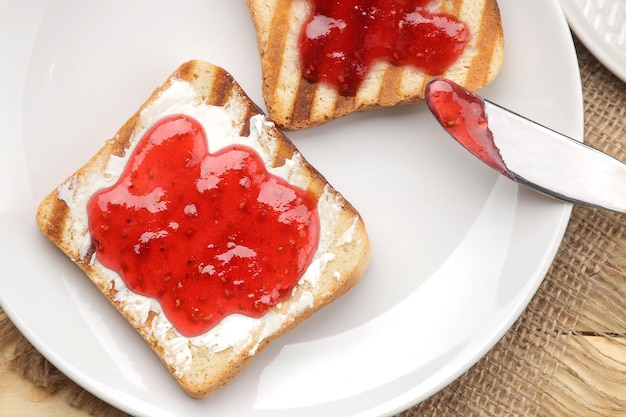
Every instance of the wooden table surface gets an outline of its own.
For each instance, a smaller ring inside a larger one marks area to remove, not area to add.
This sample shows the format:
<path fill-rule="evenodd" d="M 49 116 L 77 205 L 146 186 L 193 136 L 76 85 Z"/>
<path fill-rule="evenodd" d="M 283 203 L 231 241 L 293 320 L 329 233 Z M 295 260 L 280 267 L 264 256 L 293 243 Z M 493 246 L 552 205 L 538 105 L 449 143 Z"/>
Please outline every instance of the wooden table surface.
<path fill-rule="evenodd" d="M 570 396 L 562 397 L 563 387 L 575 392 L 581 398 L 585 398 L 588 385 L 601 385 L 603 392 L 626 401 L 626 384 L 624 376 L 626 376 L 626 335 L 620 335 L 613 339 L 594 336 L 583 336 L 569 337 L 568 344 L 576 344 L 580 346 L 580 339 L 585 339 L 582 345 L 594 347 L 588 351 L 590 361 L 603 363 L 608 369 L 614 369 L 617 377 L 612 382 L 591 372 L 578 362 L 569 364 L 572 368 L 556 373 L 558 383 L 552 385 L 559 388 L 547 394 L 563 401 L 569 401 Z M 43 416 L 88 417 L 88 413 L 68 405 L 64 393 L 49 394 L 44 390 L 34 386 L 21 376 L 7 369 L 6 365 L 0 365 L 0 417 L 37 416 Z M 622 417 L 626 415 L 626 410 L 611 410 L 611 405 L 608 401 L 604 404 L 600 401 L 596 407 L 606 410 L 602 415 L 606 417 Z M 585 378 L 585 384 L 581 384 L 579 380 L 571 377 L 571 370 Z M 577 411 L 577 403 L 567 405 L 572 411 L 572 415 L 581 415 Z"/>
<path fill-rule="evenodd" d="M 73 417 L 90 416 L 87 412 L 78 409 L 69 405 L 65 398 L 62 394 L 49 394 L 46 390 L 36 387 L 24 378 L 14 372 L 8 370 L 6 365 L 0 365 L 0 417 L 17 417 L 26 416 Z"/>

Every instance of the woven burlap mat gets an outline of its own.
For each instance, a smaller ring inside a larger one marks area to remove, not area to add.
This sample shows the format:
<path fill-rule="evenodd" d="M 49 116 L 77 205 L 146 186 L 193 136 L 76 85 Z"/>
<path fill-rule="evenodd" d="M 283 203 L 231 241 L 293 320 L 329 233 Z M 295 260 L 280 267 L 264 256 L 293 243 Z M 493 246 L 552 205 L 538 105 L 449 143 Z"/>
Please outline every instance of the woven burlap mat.
<path fill-rule="evenodd" d="M 617 372 L 602 359 L 590 338 L 606 338 L 626 348 L 626 216 L 583 207 L 575 207 L 564 239 L 546 278 L 528 307 L 514 325 L 489 353 L 456 381 L 432 397 L 399 415 L 403 417 L 435 416 L 553 416 L 626 415 L 626 397 L 604 389 L 602 384 L 589 383 L 579 369 L 626 389 L 626 376 Z M 583 83 L 586 142 L 626 162 L 626 85 L 605 69 L 580 43 L 576 42 Z M 69 403 L 99 417 L 114 417 L 127 415 L 94 397 L 69 380 L 40 355 L 15 328 L 0 309 L 0 359 L 9 364 L 10 368 L 46 390 L 65 396 Z M 8 352 L 2 346 L 16 346 Z"/>

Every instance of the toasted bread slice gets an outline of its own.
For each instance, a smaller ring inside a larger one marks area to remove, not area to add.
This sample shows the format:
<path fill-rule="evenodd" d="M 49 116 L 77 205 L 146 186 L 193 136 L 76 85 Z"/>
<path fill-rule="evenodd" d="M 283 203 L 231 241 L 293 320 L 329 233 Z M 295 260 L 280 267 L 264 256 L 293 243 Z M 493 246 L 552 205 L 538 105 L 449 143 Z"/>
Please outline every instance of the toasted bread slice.
<path fill-rule="evenodd" d="M 496 0 L 435 0 L 426 7 L 429 12 L 452 14 L 469 28 L 469 41 L 459 58 L 441 74 L 428 74 L 411 66 L 396 66 L 384 61 L 375 63 L 354 95 L 342 95 L 334 88 L 323 82 L 310 82 L 303 78 L 302 73 L 299 40 L 303 25 L 314 12 L 312 3 L 308 0 L 246 0 L 255 26 L 263 76 L 263 94 L 270 118 L 280 127 L 286 130 L 294 130 L 312 127 L 355 112 L 416 102 L 423 100 L 425 85 L 434 76 L 442 76 L 450 79 L 470 90 L 474 91 L 490 83 L 499 72 L 503 62 L 504 40 L 499 9 Z"/>
<path fill-rule="evenodd" d="M 81 168 L 44 198 L 38 209 L 37 222 L 43 233 L 82 269 L 98 288 L 141 335 L 188 394 L 194 397 L 206 397 L 214 390 L 224 386 L 273 339 L 289 330 L 350 289 L 361 277 L 369 261 L 370 247 L 363 221 L 359 214 L 302 156 L 291 143 L 245 94 L 232 77 L 222 68 L 200 61 L 190 61 L 180 66 L 99 151 Z M 286 299 L 274 305 L 259 319 L 243 314 L 230 314 L 204 333 L 191 337 L 184 336 L 167 318 L 161 305 L 153 298 L 136 294 L 118 273 L 102 265 L 89 230 L 88 202 L 96 192 L 116 183 L 138 143 L 152 125 L 170 114 L 186 114 L 201 122 L 211 145 L 221 141 L 225 147 L 234 141 L 255 150 L 260 156 L 268 171 L 315 196 L 319 221 L 319 241 L 310 262 Z"/>

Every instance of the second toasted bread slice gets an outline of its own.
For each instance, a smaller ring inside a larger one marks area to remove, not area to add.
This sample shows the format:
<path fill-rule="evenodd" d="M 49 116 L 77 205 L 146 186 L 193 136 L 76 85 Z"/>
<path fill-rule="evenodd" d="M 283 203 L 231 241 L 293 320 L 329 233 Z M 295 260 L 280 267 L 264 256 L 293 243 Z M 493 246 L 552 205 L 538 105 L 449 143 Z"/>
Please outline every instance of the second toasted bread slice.
<path fill-rule="evenodd" d="M 372 66 L 355 94 L 340 94 L 336 89 L 323 82 L 309 82 L 303 76 L 300 42 L 303 26 L 315 12 L 313 0 L 246 0 L 255 26 L 263 73 L 263 93 L 270 117 L 281 127 L 288 130 L 302 129 L 322 124 L 350 113 L 377 108 L 417 102 L 423 100 L 424 89 L 429 79 L 436 75 L 448 78 L 470 90 L 474 91 L 488 84 L 496 77 L 502 65 L 504 50 L 504 39 L 499 8 L 496 0 L 463 0 L 403 1 L 398 3 L 414 4 L 415 11 L 424 10 L 431 14 L 442 13 L 456 18 L 468 28 L 469 38 L 463 52 L 454 63 L 438 74 L 430 74 L 411 65 L 395 66 L 383 60 Z M 376 15 L 376 2 L 367 2 L 372 16 Z M 328 30 L 332 26 L 339 28 L 347 25 L 337 20 L 323 30 Z M 362 7 L 358 1 L 350 0 L 354 7 Z M 344 7 L 346 2 L 338 2 L 339 7 Z"/>

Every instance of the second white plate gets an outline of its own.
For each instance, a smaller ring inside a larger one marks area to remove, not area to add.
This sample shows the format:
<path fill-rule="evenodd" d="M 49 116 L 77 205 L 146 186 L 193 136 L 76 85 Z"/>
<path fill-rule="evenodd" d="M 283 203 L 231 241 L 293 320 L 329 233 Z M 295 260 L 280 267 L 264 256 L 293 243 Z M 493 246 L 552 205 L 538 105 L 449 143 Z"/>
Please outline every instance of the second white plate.
<path fill-rule="evenodd" d="M 623 81 L 626 82 L 626 0 L 561 0 L 562 6 L 572 30 L 598 60 Z"/>

